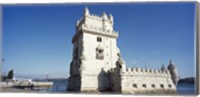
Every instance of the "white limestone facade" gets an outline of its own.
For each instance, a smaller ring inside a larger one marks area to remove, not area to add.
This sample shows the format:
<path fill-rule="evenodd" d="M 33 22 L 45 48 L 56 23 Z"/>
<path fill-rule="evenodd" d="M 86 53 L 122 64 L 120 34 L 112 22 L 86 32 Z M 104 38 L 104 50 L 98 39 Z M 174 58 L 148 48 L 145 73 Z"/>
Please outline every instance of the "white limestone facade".
<path fill-rule="evenodd" d="M 76 33 L 72 39 L 73 47 L 73 57 L 72 61 L 70 65 L 70 76 L 68 80 L 68 90 L 75 91 L 82 91 L 80 92 L 89 91 L 87 92 L 96 91 L 112 91 L 124 93 L 134 93 L 144 91 L 142 90 L 149 91 L 155 91 L 159 90 L 164 91 L 171 90 L 176 91 L 176 86 L 175 81 L 177 84 L 178 78 L 178 73 L 175 67 L 171 62 L 167 69 L 163 68 L 156 70 L 152 69 L 132 68 L 126 68 L 126 64 L 120 55 L 120 51 L 117 45 L 118 32 L 113 30 L 114 20 L 112 15 L 108 15 L 104 12 L 101 16 L 91 14 L 87 8 L 85 8 L 84 13 L 82 18 L 76 22 Z M 177 80 L 171 80 L 175 78 Z"/>
<path fill-rule="evenodd" d="M 126 68 L 126 70 L 124 71 L 120 71 L 120 69 L 116 68 L 110 70 L 111 74 L 111 76 L 112 90 L 116 92 L 135 94 L 153 93 L 157 94 L 170 93 L 176 93 L 176 85 L 173 83 L 171 75 L 168 69 L 157 69 L 139 68 L 133 67 L 131 68 Z"/>

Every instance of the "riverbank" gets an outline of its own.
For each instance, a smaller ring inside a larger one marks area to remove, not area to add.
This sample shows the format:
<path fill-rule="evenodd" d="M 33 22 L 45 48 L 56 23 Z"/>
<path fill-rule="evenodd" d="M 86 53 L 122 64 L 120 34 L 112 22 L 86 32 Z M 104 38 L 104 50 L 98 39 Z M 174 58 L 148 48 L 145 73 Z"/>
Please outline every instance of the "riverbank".
<path fill-rule="evenodd" d="M 1 92 L 6 93 L 39 93 L 41 91 L 37 91 L 26 89 L 22 89 L 11 87 L 2 87 L 1 90 Z"/>

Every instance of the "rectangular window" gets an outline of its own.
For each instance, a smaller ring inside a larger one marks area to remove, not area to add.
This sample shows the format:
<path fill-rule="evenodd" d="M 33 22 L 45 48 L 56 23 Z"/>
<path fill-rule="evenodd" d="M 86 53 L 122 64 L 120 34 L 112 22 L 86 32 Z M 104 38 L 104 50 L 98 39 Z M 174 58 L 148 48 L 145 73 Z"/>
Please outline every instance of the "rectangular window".
<path fill-rule="evenodd" d="M 146 84 L 143 84 L 142 87 L 145 88 L 146 88 Z"/>
<path fill-rule="evenodd" d="M 171 88 L 171 84 L 167 85 L 170 87 L 168 88 Z"/>
<path fill-rule="evenodd" d="M 153 87 L 151 88 L 155 88 L 155 84 L 150 85 Z"/>
<path fill-rule="evenodd" d="M 159 86 L 162 88 L 164 88 L 164 85 L 162 84 Z"/>
<path fill-rule="evenodd" d="M 97 37 L 97 42 L 101 42 L 102 40 L 102 38 L 101 37 Z"/>
<path fill-rule="evenodd" d="M 137 84 L 133 84 L 133 87 L 136 88 L 137 88 Z"/>

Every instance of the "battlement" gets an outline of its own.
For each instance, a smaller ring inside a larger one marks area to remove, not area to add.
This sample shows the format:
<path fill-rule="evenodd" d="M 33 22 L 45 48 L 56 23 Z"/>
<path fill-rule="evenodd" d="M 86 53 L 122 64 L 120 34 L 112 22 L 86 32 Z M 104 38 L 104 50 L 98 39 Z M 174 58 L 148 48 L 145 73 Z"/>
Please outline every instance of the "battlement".
<path fill-rule="evenodd" d="M 79 37 L 80 33 L 84 32 L 93 34 L 98 35 L 114 38 L 117 38 L 118 36 L 118 32 L 113 30 L 113 24 L 114 24 L 113 20 L 113 16 L 110 14 L 111 15 L 107 15 L 104 11 L 103 14 L 101 16 L 99 15 L 89 13 L 89 11 L 87 8 L 83 11 L 85 11 L 83 16 L 82 16 L 80 20 L 77 20 L 76 25 L 76 33 L 72 40 L 72 44 L 75 40 L 76 42 L 77 37 Z"/>
<path fill-rule="evenodd" d="M 132 68 L 126 68 L 126 71 L 122 73 L 124 74 L 122 75 L 129 75 L 127 76 L 136 75 L 141 75 L 156 76 L 171 76 L 169 71 L 168 70 L 154 69 L 140 68 L 134 67 L 130 67 Z M 114 74 L 115 73 L 119 73 L 119 71 L 115 68 L 111 69 L 110 72 Z"/>
<path fill-rule="evenodd" d="M 90 13 L 84 14 L 84 16 L 82 16 L 80 20 L 77 20 L 76 25 L 76 27 L 79 27 L 85 20 L 85 18 L 89 18 L 100 21 L 105 21 L 111 24 L 112 26 L 114 21 L 113 18 L 114 17 L 110 14 L 111 15 L 107 15 L 105 12 L 101 15 L 92 14 Z"/>
<path fill-rule="evenodd" d="M 131 67 L 133 68 L 126 68 L 126 70 L 125 74 L 137 74 L 141 75 L 139 74 L 146 75 L 159 75 L 166 76 L 170 76 L 170 74 L 168 70 L 164 70 L 156 69 L 158 70 L 154 69 L 141 68 L 137 68 Z"/>
<path fill-rule="evenodd" d="M 111 14 L 107 15 L 104 11 L 102 14 L 102 15 L 91 14 L 89 11 L 89 9 L 85 8 L 84 13 L 84 14 L 81 18 L 80 20 L 77 20 L 76 25 L 76 29 L 80 29 L 83 25 L 94 26 L 94 23 L 97 29 L 102 29 L 104 31 L 108 32 L 112 32 L 113 30 L 113 26 L 114 22 L 113 17 Z"/>

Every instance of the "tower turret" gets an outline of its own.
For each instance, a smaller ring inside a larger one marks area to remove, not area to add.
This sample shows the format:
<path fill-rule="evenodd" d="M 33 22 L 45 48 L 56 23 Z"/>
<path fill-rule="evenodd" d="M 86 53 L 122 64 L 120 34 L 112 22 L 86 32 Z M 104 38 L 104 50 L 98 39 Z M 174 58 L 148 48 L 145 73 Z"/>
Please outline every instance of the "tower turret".
<path fill-rule="evenodd" d="M 161 69 L 163 71 L 167 70 L 164 65 L 163 63 Z"/>
<path fill-rule="evenodd" d="M 116 66 L 117 68 L 120 72 L 121 73 L 126 71 L 126 66 L 125 62 L 119 54 L 118 59 L 116 63 Z"/>
<path fill-rule="evenodd" d="M 106 13 L 104 11 L 102 14 L 103 19 L 107 19 L 108 17 Z"/>
<path fill-rule="evenodd" d="M 112 23 L 113 23 L 113 18 L 112 14 L 109 14 L 109 18 Z"/>
<path fill-rule="evenodd" d="M 177 85 L 179 79 L 178 72 L 175 66 L 176 65 L 172 63 L 172 60 L 170 60 L 168 67 L 168 69 L 171 75 L 172 80 L 175 85 Z"/>
<path fill-rule="evenodd" d="M 86 7 L 84 10 L 84 15 L 89 15 L 89 9 Z"/>

